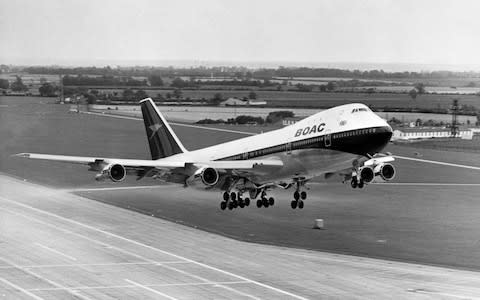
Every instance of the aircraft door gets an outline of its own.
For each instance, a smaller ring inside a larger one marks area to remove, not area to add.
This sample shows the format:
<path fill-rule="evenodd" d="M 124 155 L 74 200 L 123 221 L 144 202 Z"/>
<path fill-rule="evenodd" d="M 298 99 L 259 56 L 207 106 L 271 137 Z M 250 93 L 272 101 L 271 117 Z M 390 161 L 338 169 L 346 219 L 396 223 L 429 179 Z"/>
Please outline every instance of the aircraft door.
<path fill-rule="evenodd" d="M 291 142 L 288 142 L 286 145 L 286 153 L 287 155 L 291 154 L 292 149 L 292 145 Z"/>
<path fill-rule="evenodd" d="M 327 146 L 327 148 L 331 146 L 332 142 L 331 137 L 330 130 L 327 130 L 324 141 L 325 145 L 326 148 Z"/>

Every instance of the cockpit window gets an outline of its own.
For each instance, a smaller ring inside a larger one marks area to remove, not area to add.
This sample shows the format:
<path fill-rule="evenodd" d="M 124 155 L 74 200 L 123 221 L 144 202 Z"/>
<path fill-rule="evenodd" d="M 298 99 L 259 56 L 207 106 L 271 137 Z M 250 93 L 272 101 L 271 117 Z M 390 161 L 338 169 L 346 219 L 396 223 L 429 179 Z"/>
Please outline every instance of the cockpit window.
<path fill-rule="evenodd" d="M 366 112 L 369 110 L 367 108 L 354 108 L 352 111 L 352 113 L 361 112 L 363 111 Z"/>

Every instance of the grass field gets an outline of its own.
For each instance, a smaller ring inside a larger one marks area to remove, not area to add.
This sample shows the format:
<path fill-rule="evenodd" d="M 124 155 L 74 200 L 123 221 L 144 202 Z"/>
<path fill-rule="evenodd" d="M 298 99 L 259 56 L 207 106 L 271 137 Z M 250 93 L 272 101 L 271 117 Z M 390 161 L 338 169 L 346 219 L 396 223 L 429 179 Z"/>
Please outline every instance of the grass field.
<path fill-rule="evenodd" d="M 459 152 L 480 153 L 480 139 L 466 140 L 461 139 L 457 138 L 456 139 L 448 138 L 443 139 L 432 139 L 417 141 L 407 144 L 407 145 L 411 147 L 415 147 L 421 149 L 431 149 L 438 150 Z"/>
<path fill-rule="evenodd" d="M 335 93 L 302 92 L 280 91 L 256 91 L 258 100 L 266 100 L 269 106 L 286 107 L 303 107 L 326 108 L 347 103 L 358 102 L 364 103 L 374 108 L 379 109 L 448 109 L 451 105 L 453 99 L 458 99 L 462 105 L 471 105 L 480 109 L 480 97 L 475 95 L 447 95 L 427 94 L 419 96 L 414 101 L 408 94 L 384 93 L 375 93 L 371 94 L 363 93 L 342 93 L 344 92 Z M 203 98 L 208 99 L 212 98 L 217 93 L 221 93 L 224 98 L 235 97 L 242 98 L 248 96 L 249 91 L 222 90 L 182 90 L 183 98 L 199 99 Z M 155 97 L 159 93 L 164 96 L 168 93 L 172 93 L 172 90 L 145 90 L 150 96 Z"/>

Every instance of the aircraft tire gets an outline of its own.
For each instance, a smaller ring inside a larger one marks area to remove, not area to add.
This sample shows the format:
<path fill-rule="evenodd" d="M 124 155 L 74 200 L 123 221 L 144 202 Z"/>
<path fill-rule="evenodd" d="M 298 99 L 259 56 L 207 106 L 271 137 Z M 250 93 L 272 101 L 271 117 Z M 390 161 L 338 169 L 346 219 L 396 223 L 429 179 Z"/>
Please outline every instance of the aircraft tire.
<path fill-rule="evenodd" d="M 227 207 L 227 202 L 223 201 L 222 201 L 220 205 L 221 210 L 225 210 Z"/>
<path fill-rule="evenodd" d="M 363 188 L 365 184 L 363 180 L 361 178 L 360 181 L 358 183 L 358 188 L 362 189 Z"/>
<path fill-rule="evenodd" d="M 292 202 L 291 200 L 291 207 L 292 209 L 296 209 L 297 207 L 297 201 L 293 200 Z"/>
<path fill-rule="evenodd" d="M 271 196 L 268 200 L 270 206 L 273 206 L 275 202 L 274 198 L 272 197 Z"/>
<path fill-rule="evenodd" d="M 351 186 L 352 188 L 356 188 L 357 186 L 357 180 L 356 179 L 352 179 L 351 182 Z"/>
<path fill-rule="evenodd" d="M 249 199 L 248 197 L 244 199 L 245 205 L 245 206 L 249 206 L 250 204 L 250 197 Z"/>
<path fill-rule="evenodd" d="M 299 201 L 298 206 L 299 209 L 303 209 L 304 205 L 304 202 L 303 201 Z"/>
<path fill-rule="evenodd" d="M 261 201 L 260 199 L 256 201 L 256 204 L 258 208 L 262 207 L 262 199 Z"/>
<path fill-rule="evenodd" d="M 245 203 L 242 201 L 239 202 L 239 207 L 242 208 L 246 207 L 245 206 Z"/>
<path fill-rule="evenodd" d="M 228 201 L 230 197 L 229 193 L 228 192 L 224 192 L 223 195 L 223 199 L 224 201 Z"/>
<path fill-rule="evenodd" d="M 295 201 L 298 201 L 300 198 L 300 193 L 297 191 L 294 192 L 294 197 Z"/>
<path fill-rule="evenodd" d="M 304 191 L 303 190 L 300 194 L 300 198 L 303 200 L 305 200 L 307 197 L 307 193 Z"/>
<path fill-rule="evenodd" d="M 233 201 L 235 201 L 237 198 L 237 196 L 235 192 L 232 192 L 230 195 L 230 199 Z"/>
<path fill-rule="evenodd" d="M 229 210 L 233 210 L 234 206 L 233 202 L 229 202 L 228 204 L 228 208 Z"/>

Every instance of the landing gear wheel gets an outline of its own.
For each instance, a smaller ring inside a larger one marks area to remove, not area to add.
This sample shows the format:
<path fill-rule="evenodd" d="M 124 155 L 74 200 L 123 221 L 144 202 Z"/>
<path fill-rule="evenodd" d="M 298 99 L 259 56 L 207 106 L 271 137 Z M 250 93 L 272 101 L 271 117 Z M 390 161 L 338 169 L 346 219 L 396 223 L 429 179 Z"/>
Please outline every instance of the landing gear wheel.
<path fill-rule="evenodd" d="M 250 204 L 250 197 L 249 199 L 248 197 L 244 199 L 245 205 L 245 206 L 249 206 Z"/>
<path fill-rule="evenodd" d="M 352 178 L 351 182 L 351 186 L 352 188 L 356 188 L 358 184 L 358 182 L 356 178 Z"/>
<path fill-rule="evenodd" d="M 230 197 L 229 193 L 228 192 L 224 192 L 223 195 L 223 199 L 224 201 L 228 201 Z"/>
<path fill-rule="evenodd" d="M 268 200 L 270 206 L 273 206 L 275 202 L 274 198 L 272 197 L 271 196 Z"/>
<path fill-rule="evenodd" d="M 233 202 L 232 200 L 233 208 L 237 208 L 238 206 L 238 201 L 234 200 Z"/>
<path fill-rule="evenodd" d="M 234 206 L 233 202 L 229 202 L 228 205 L 228 209 L 231 210 L 235 207 Z"/>
<path fill-rule="evenodd" d="M 298 203 L 298 207 L 299 209 L 303 209 L 304 205 L 304 202 L 303 201 L 299 201 Z"/>
<path fill-rule="evenodd" d="M 297 201 L 293 200 L 292 202 L 291 200 L 291 207 L 292 209 L 296 209 L 297 205 Z"/>
<path fill-rule="evenodd" d="M 364 182 L 361 178 L 360 181 L 358 183 L 358 188 L 360 188 L 360 189 L 364 187 Z"/>
<path fill-rule="evenodd" d="M 303 200 L 305 200 L 307 197 L 307 193 L 304 191 L 303 190 L 300 194 L 300 198 Z"/>
<path fill-rule="evenodd" d="M 245 204 L 243 200 L 239 200 L 239 204 L 238 204 L 240 208 L 244 208 L 245 206 Z"/>
<path fill-rule="evenodd" d="M 300 198 L 300 193 L 297 191 L 294 192 L 294 197 L 295 201 L 298 201 Z"/>
<path fill-rule="evenodd" d="M 263 206 L 267 208 L 268 206 L 269 208 L 269 203 L 268 199 L 264 197 L 263 199 L 262 197 L 262 202 Z"/>
<path fill-rule="evenodd" d="M 262 207 L 262 199 L 261 201 L 260 199 L 256 201 L 256 204 L 258 208 Z"/>
<path fill-rule="evenodd" d="M 222 201 L 220 205 L 221 210 L 225 210 L 227 207 L 227 202 L 226 201 Z"/>
<path fill-rule="evenodd" d="M 236 193 L 232 192 L 230 195 L 231 200 L 234 201 L 238 198 L 237 197 Z"/>

